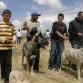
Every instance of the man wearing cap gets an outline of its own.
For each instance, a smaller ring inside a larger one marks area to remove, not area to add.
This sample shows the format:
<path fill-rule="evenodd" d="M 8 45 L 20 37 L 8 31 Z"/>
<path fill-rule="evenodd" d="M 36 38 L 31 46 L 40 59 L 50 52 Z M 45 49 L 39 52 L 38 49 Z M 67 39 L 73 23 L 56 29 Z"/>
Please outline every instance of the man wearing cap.
<path fill-rule="evenodd" d="M 33 41 L 35 39 L 35 36 L 37 36 L 40 33 L 40 22 L 36 20 L 38 20 L 38 16 L 42 16 L 36 12 L 34 12 L 31 14 L 31 19 L 29 21 L 26 21 L 23 23 L 23 30 L 27 30 L 27 41 L 29 41 L 30 38 L 30 33 L 33 28 L 34 30 L 37 29 L 37 33 L 35 34 L 34 37 L 32 38 Z M 36 28 L 34 29 L 34 28 Z"/>
<path fill-rule="evenodd" d="M 68 29 L 69 35 L 69 40 L 71 44 L 72 48 L 78 49 L 79 48 L 83 47 L 83 12 L 81 11 L 77 13 L 79 14 L 78 15 L 74 20 L 70 21 L 69 26 L 69 31 Z M 76 65 L 72 65 L 72 69 L 76 70 L 77 66 L 76 68 Z"/>
<path fill-rule="evenodd" d="M 36 20 L 38 20 L 38 16 L 40 16 L 42 15 L 36 12 L 33 12 L 31 15 L 31 19 L 29 21 L 25 21 L 23 24 L 23 28 L 22 26 L 23 30 L 27 30 L 27 42 L 30 41 L 32 41 L 33 42 L 37 36 L 38 36 L 41 31 L 40 26 L 40 22 Z M 37 55 L 36 59 L 35 60 L 34 69 L 33 67 L 34 71 L 39 71 L 39 62 L 40 54 L 40 50 L 38 48 L 38 51 L 36 55 Z"/>

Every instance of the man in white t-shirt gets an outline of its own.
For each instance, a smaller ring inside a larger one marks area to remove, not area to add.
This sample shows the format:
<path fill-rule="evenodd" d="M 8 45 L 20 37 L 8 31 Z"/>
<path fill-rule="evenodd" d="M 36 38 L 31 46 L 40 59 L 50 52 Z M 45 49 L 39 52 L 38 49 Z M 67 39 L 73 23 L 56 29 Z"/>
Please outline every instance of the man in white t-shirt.
<path fill-rule="evenodd" d="M 49 42 L 49 30 L 46 30 L 46 38 Z"/>
<path fill-rule="evenodd" d="M 32 38 L 32 42 L 36 37 L 37 36 L 38 36 L 41 30 L 40 27 L 40 23 L 41 22 L 37 21 L 39 16 L 42 16 L 36 12 L 33 12 L 31 15 L 31 19 L 27 21 L 24 22 L 23 25 L 22 29 L 25 30 L 27 30 L 27 42 L 28 40 L 29 42 L 28 38 L 31 36 L 30 33 L 33 28 L 35 30 L 36 28 L 37 32 L 36 30 Z"/>
<path fill-rule="evenodd" d="M 31 15 L 31 19 L 27 21 L 26 20 L 23 24 L 23 28 L 22 26 L 23 30 L 27 30 L 27 42 L 30 41 L 32 41 L 33 42 L 40 33 L 41 31 L 40 27 L 40 23 L 41 22 L 37 21 L 39 16 L 41 16 L 41 14 L 36 13 L 38 12 L 33 12 Z M 39 70 L 39 62 L 40 58 L 39 60 L 40 56 L 40 52 L 39 48 L 36 48 L 37 50 L 35 62 L 33 70 L 36 72 L 40 71 Z"/>
<path fill-rule="evenodd" d="M 17 35 L 17 44 L 20 44 L 21 42 L 22 33 L 21 29 L 18 29 L 17 32 L 16 37 Z"/>

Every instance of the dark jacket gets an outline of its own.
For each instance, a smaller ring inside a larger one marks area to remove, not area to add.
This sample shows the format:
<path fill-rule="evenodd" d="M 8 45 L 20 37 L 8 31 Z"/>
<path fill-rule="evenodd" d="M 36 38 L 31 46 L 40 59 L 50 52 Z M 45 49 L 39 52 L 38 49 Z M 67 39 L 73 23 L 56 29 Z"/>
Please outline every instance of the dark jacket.
<path fill-rule="evenodd" d="M 57 31 L 58 31 L 62 34 L 67 33 L 67 29 L 66 25 L 62 22 L 62 24 L 60 24 L 56 21 L 55 23 L 54 21 L 52 28 L 52 33 L 53 31 L 51 38 L 53 39 L 51 40 L 59 41 L 63 42 L 63 38 L 62 38 L 55 33 Z"/>
<path fill-rule="evenodd" d="M 80 21 L 79 18 L 75 18 L 75 20 L 71 21 L 69 24 L 69 29 L 68 30 L 69 34 L 69 38 L 70 42 L 77 43 L 79 43 L 82 38 L 83 37 L 79 37 L 78 35 L 78 31 L 79 32 L 83 34 L 83 21 Z"/>

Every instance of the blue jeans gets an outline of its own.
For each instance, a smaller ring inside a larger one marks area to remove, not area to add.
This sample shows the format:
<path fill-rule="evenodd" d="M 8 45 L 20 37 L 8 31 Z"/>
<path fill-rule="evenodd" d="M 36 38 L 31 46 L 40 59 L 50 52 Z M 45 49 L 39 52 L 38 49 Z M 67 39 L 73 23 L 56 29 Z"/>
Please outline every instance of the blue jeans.
<path fill-rule="evenodd" d="M 57 62 L 55 63 L 56 64 L 56 70 L 59 70 L 60 69 L 60 65 L 61 65 L 61 54 L 64 48 L 64 43 L 63 42 L 62 43 L 57 43 L 53 41 L 51 42 L 51 52 L 50 52 L 49 66 L 48 66 L 48 69 L 52 69 L 53 68 L 54 62 Z M 56 60 L 56 61 L 55 60 Z"/>
<path fill-rule="evenodd" d="M 79 47 L 78 43 L 71 43 L 72 48 L 78 49 Z"/>

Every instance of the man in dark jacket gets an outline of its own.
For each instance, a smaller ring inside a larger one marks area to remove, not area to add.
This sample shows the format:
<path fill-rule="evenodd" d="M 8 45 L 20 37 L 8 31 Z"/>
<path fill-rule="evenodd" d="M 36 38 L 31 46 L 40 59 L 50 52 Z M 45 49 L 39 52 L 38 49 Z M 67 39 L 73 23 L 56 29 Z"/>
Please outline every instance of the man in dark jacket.
<path fill-rule="evenodd" d="M 78 18 L 77 16 L 74 20 L 69 23 L 69 31 L 68 29 L 69 35 L 69 39 L 72 46 L 72 47 L 78 49 L 76 48 L 83 47 L 83 12 L 82 11 L 78 13 Z"/>
<path fill-rule="evenodd" d="M 69 35 L 69 40 L 71 44 L 72 48 L 78 49 L 79 48 L 83 47 L 83 12 L 81 10 L 78 14 L 78 16 L 73 20 L 69 23 L 69 31 L 68 29 Z M 76 65 L 72 64 L 71 68 L 74 70 L 78 69 L 77 68 Z"/>
<path fill-rule="evenodd" d="M 52 70 L 55 60 L 56 58 L 56 71 L 59 71 L 60 69 L 61 55 L 62 52 L 64 48 L 64 40 L 68 39 L 67 38 L 66 36 L 67 30 L 66 25 L 62 22 L 64 18 L 64 16 L 61 12 L 58 16 L 58 21 L 54 22 L 52 28 L 52 32 L 53 32 L 51 36 L 51 42 L 52 40 L 51 45 L 51 49 L 50 56 L 48 69 L 51 70 Z"/>

